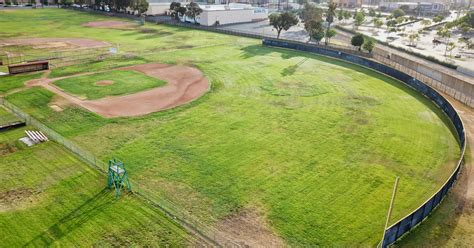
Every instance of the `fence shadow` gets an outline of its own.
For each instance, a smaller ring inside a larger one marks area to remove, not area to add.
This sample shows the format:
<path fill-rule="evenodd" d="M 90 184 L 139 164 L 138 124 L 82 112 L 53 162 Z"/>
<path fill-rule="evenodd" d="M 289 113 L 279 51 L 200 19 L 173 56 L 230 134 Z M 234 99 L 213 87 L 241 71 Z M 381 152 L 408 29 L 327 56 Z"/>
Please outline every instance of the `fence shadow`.
<path fill-rule="evenodd" d="M 55 241 L 60 239 L 69 233 L 80 227 L 108 207 L 115 201 L 114 197 L 106 187 L 92 197 L 84 202 L 47 229 L 25 244 L 24 246 L 49 246 Z"/>

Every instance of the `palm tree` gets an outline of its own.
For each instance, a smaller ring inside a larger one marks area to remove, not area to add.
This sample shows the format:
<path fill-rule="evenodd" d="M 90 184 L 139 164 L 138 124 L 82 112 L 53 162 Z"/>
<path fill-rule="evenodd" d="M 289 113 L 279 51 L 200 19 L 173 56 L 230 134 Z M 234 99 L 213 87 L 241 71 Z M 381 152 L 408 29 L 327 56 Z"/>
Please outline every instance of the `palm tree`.
<path fill-rule="evenodd" d="M 326 33 L 328 33 L 330 29 L 331 24 L 334 20 L 334 16 L 336 16 L 336 14 L 337 4 L 331 0 L 328 6 L 328 9 L 326 15 L 326 20 L 328 24 L 327 26 Z M 326 37 L 325 42 L 326 46 L 328 43 L 329 39 L 330 38 Z"/>

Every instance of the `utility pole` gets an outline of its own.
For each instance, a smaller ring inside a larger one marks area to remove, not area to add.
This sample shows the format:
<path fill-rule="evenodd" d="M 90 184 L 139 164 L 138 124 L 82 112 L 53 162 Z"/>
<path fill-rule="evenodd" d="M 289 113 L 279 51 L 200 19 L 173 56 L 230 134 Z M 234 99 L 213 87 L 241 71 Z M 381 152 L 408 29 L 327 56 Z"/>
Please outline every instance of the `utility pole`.
<path fill-rule="evenodd" d="M 395 199 L 398 186 L 399 178 L 400 177 L 396 177 L 394 185 L 391 199 L 390 204 L 387 215 L 385 226 L 383 232 L 383 234 L 381 244 L 381 248 L 383 248 L 383 244 L 385 237 L 385 233 L 389 223 L 391 216 Z"/>

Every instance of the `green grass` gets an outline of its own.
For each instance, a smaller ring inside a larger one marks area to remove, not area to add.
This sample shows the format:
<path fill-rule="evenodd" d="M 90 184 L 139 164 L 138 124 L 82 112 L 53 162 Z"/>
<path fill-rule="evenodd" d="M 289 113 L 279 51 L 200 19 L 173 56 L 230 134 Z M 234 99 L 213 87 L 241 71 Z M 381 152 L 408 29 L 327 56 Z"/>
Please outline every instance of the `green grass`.
<path fill-rule="evenodd" d="M 7 111 L 6 109 L 1 106 L 0 107 L 0 125 L 7 124 L 13 122 L 18 121 L 21 119 Z"/>
<path fill-rule="evenodd" d="M 98 99 L 108 96 L 113 96 L 130 94 L 149 89 L 162 86 L 166 84 L 165 81 L 150 77 L 140 72 L 125 70 L 113 70 L 111 71 L 103 72 L 87 75 L 62 79 L 53 83 L 67 92 L 77 96 L 84 97 L 91 100 Z M 97 82 L 104 81 L 111 81 L 114 84 L 108 85 L 97 85 Z"/>
<path fill-rule="evenodd" d="M 194 217 L 210 226 L 219 226 L 222 220 L 244 209 L 257 209 L 264 214 L 272 230 L 289 244 L 297 246 L 375 246 L 380 239 L 395 176 L 401 177 L 392 223 L 416 208 L 438 189 L 454 168 L 460 150 L 446 117 L 429 101 L 397 81 L 372 71 L 348 63 L 306 53 L 260 46 L 261 41 L 181 28 L 147 24 L 146 29 L 122 30 L 83 28 L 80 23 L 102 19 L 106 17 L 62 10 L 36 10 L 33 15 L 27 11 L 10 12 L 0 18 L 21 36 L 86 37 L 120 43 L 121 52 L 134 54 L 141 59 L 132 58 L 130 63 L 151 62 L 191 65 L 201 69 L 212 83 L 211 91 L 201 98 L 185 106 L 140 117 L 107 119 L 71 105 L 62 112 L 55 112 L 47 106 L 55 95 L 42 88 L 33 88 L 10 95 L 7 99 L 105 161 L 114 155 L 126 162 L 132 178 L 140 183 L 140 188 L 154 198 L 172 202 L 173 206 L 191 212 Z M 52 74 L 60 75 L 102 70 L 117 67 L 117 58 L 128 61 L 121 55 L 96 63 L 55 69 Z M 31 21 L 26 14 L 43 25 L 34 30 L 14 21 Z"/>
<path fill-rule="evenodd" d="M 89 167 L 72 155 L 61 146 L 53 142 L 48 142 L 36 145 L 28 148 L 17 140 L 24 135 L 25 128 L 0 133 L 0 143 L 2 150 L 0 168 L 2 172 L 0 176 L 1 183 L 0 192 L 2 199 L 0 203 L 0 222 L 2 238 L 2 246 L 9 247 L 36 246 L 82 246 L 86 247 L 147 246 L 184 246 L 193 240 L 184 231 L 162 214 L 134 196 L 125 194 L 119 199 L 115 198 L 113 191 L 104 188 L 106 181 L 106 176 Z"/>
<path fill-rule="evenodd" d="M 19 88 L 24 87 L 24 83 L 30 80 L 35 79 L 41 77 L 41 73 L 29 73 L 31 74 L 14 75 L 16 76 L 11 75 L 7 76 L 0 76 L 0 94 L 5 93 L 11 90 Z"/>

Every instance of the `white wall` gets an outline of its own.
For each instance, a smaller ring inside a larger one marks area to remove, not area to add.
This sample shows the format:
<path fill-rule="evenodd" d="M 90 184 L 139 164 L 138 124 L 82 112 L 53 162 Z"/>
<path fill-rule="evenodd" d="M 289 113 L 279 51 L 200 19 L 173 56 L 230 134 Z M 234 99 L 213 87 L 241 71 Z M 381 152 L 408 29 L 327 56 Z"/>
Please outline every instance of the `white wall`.
<path fill-rule="evenodd" d="M 220 25 L 236 23 L 251 22 L 260 19 L 264 19 L 268 17 L 267 13 L 254 13 L 254 9 L 239 9 L 235 10 L 229 9 L 231 10 L 214 10 L 208 11 L 204 10 L 200 17 L 199 21 L 201 25 L 209 26 L 214 25 L 218 20 Z"/>
<path fill-rule="evenodd" d="M 153 4 L 149 4 L 149 7 L 146 13 L 146 15 L 160 15 L 165 13 L 165 11 L 169 11 L 170 3 L 151 3 Z"/>

